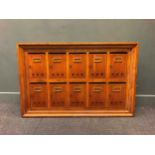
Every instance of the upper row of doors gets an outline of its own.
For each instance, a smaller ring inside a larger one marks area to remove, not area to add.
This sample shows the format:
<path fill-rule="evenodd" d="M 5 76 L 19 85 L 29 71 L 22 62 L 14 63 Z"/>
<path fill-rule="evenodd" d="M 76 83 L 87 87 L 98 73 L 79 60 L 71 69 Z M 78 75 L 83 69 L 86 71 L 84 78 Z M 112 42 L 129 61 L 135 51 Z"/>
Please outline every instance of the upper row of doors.
<path fill-rule="evenodd" d="M 30 80 L 42 80 L 46 79 L 47 75 L 47 70 L 48 72 L 50 80 L 51 79 L 65 79 L 67 75 L 67 67 L 70 80 L 71 79 L 85 79 L 88 73 L 90 79 L 103 79 L 106 77 L 106 73 L 110 79 L 118 79 L 122 80 L 127 78 L 127 53 L 111 53 L 109 59 L 107 59 L 107 54 L 96 54 L 98 53 L 92 54 L 88 54 L 89 58 L 88 59 L 86 54 L 69 54 L 69 59 L 67 62 L 67 58 L 66 54 L 49 54 L 48 57 L 48 61 L 46 61 L 45 54 L 30 54 L 29 52 L 28 57 L 28 75 Z M 48 70 L 47 68 L 46 66 L 48 66 Z"/>

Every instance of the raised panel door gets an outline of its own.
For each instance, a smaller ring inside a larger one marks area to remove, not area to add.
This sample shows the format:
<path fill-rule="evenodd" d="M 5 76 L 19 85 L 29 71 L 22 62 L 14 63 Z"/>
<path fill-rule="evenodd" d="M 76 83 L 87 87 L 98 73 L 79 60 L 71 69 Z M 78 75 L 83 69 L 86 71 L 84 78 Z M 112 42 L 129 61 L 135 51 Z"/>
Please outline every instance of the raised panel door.
<path fill-rule="evenodd" d="M 104 108 L 106 105 L 106 92 L 107 94 L 106 89 L 106 84 L 101 84 L 101 83 L 99 84 L 90 84 L 89 87 L 89 101 L 90 105 L 89 103 L 90 107 L 91 107 L 95 109 L 98 108 Z"/>
<path fill-rule="evenodd" d="M 110 73 L 109 77 L 110 79 L 119 80 L 126 80 L 127 76 L 127 54 L 110 54 Z"/>
<path fill-rule="evenodd" d="M 49 63 L 49 77 L 52 79 L 65 79 L 66 77 L 66 55 L 64 54 L 49 54 L 49 61 L 48 59 Z"/>
<path fill-rule="evenodd" d="M 46 67 L 45 58 L 45 54 L 28 54 L 28 62 L 27 60 L 28 66 L 27 65 L 28 69 L 28 75 L 29 79 L 33 81 L 34 80 L 44 81 L 46 78 Z"/>
<path fill-rule="evenodd" d="M 69 77 L 72 79 L 82 79 L 86 78 L 86 54 L 70 54 L 69 57 Z"/>
<path fill-rule="evenodd" d="M 50 97 L 51 105 L 52 109 L 57 107 L 57 108 L 59 107 L 64 108 L 66 106 L 67 96 L 66 92 L 67 90 L 67 85 L 65 84 L 50 84 Z"/>
<path fill-rule="evenodd" d="M 84 84 L 70 84 L 70 106 L 73 107 L 85 107 L 86 103 L 86 85 Z"/>
<path fill-rule="evenodd" d="M 121 109 L 125 109 L 126 105 L 126 100 L 127 102 L 126 97 L 126 84 L 109 84 L 109 106 L 114 109 L 118 108 Z"/>
<path fill-rule="evenodd" d="M 107 59 L 106 58 L 106 54 L 89 54 L 89 77 L 92 79 L 104 79 L 106 76 L 106 63 Z"/>
<path fill-rule="evenodd" d="M 43 109 L 48 107 L 48 99 L 47 90 L 47 86 L 46 84 L 42 84 L 34 83 L 29 85 L 30 91 L 30 97 L 29 95 L 30 99 L 30 105 L 31 109 L 43 108 Z"/>

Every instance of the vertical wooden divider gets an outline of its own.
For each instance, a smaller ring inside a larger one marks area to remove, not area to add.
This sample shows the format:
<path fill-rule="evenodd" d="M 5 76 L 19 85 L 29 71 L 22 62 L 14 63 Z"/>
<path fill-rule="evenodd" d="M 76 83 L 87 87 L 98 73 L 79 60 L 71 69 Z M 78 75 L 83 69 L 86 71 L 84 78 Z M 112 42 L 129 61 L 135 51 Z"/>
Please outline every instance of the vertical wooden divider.
<path fill-rule="evenodd" d="M 131 95 L 131 99 L 130 102 L 133 104 L 130 104 L 130 111 L 134 116 L 135 110 L 135 104 L 136 90 L 136 86 L 137 72 L 138 57 L 138 50 L 139 46 L 138 45 L 132 49 L 132 53 L 133 51 L 131 58 L 132 56 L 132 62 L 131 67 L 132 65 L 131 69 L 132 67 L 132 74 L 130 76 L 131 80 L 132 78 L 131 83 L 130 91 Z"/>
<path fill-rule="evenodd" d="M 30 90 L 29 92 L 30 88 L 29 90 L 30 86 L 29 88 L 30 82 L 28 75 L 28 67 L 29 67 L 27 63 L 25 62 L 28 62 L 28 53 L 26 52 L 22 53 L 24 54 L 24 59 L 25 73 L 25 77 L 24 75 L 25 79 L 27 79 L 25 83 L 26 83 L 25 86 L 26 92 L 26 96 L 25 101 L 26 99 L 28 104 L 24 106 L 26 107 L 25 112 L 26 110 L 26 109 L 30 109 L 31 108 L 30 95 Z"/>
<path fill-rule="evenodd" d="M 86 108 L 90 107 L 89 106 L 89 53 L 87 50 L 86 55 Z"/>
<path fill-rule="evenodd" d="M 69 87 L 70 89 L 69 85 L 70 85 L 69 79 L 70 81 L 69 76 L 69 51 L 66 51 L 66 81 L 67 89 L 66 87 L 67 91 L 67 97 L 66 95 L 67 100 L 66 105 L 67 103 L 66 107 L 68 108 L 70 105 L 70 90 Z"/>
<path fill-rule="evenodd" d="M 52 107 L 52 105 L 50 97 L 50 85 L 49 81 L 50 83 L 49 76 L 49 61 L 48 57 L 49 59 L 48 55 L 48 51 L 45 51 L 45 55 L 46 65 L 46 81 L 47 91 L 47 95 L 48 99 L 47 97 L 48 105 L 48 109 L 51 109 Z"/>
<path fill-rule="evenodd" d="M 106 105 L 104 106 L 109 107 L 110 103 L 108 102 L 110 102 L 109 97 L 110 97 L 109 90 L 109 82 L 110 68 L 110 52 L 109 49 L 106 53 L 107 56 L 106 59 L 107 57 L 106 62 L 107 60 L 106 66 L 107 64 L 106 69 Z"/>
<path fill-rule="evenodd" d="M 126 93 L 126 109 L 128 110 L 131 108 L 129 107 L 130 101 L 130 84 L 129 84 L 131 79 L 130 78 L 131 67 L 130 66 L 131 60 L 131 56 L 132 50 L 129 50 L 127 54 L 127 60 L 128 58 L 127 63 L 127 78 L 126 87 L 127 85 L 126 90 L 127 90 Z"/>

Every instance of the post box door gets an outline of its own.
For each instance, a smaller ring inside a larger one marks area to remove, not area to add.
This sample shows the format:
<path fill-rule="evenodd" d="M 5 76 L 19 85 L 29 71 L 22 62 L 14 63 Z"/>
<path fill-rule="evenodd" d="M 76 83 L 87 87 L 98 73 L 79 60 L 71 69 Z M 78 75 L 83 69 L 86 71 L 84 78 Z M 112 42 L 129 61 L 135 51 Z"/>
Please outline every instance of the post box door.
<path fill-rule="evenodd" d="M 46 76 L 46 71 L 45 58 L 45 54 L 28 54 L 28 75 L 30 80 L 45 80 Z"/>
<path fill-rule="evenodd" d="M 89 74 L 90 78 L 95 78 L 100 79 L 105 78 L 106 74 L 106 54 L 90 54 L 89 57 L 90 58 L 89 61 Z"/>
<path fill-rule="evenodd" d="M 49 57 L 49 74 L 50 78 L 55 79 L 62 79 L 66 78 L 66 55 L 64 54 L 50 54 Z"/>
<path fill-rule="evenodd" d="M 126 79 L 127 75 L 127 54 L 110 54 L 110 78 L 113 79 Z"/>
<path fill-rule="evenodd" d="M 86 77 L 86 54 L 70 54 L 69 65 L 70 78 L 72 79 L 76 78 L 77 79 L 81 79 Z"/>
<path fill-rule="evenodd" d="M 106 103 L 106 84 L 90 84 L 89 89 L 89 97 L 90 107 L 94 107 L 95 108 L 99 107 L 100 108 L 104 108 Z"/>
<path fill-rule="evenodd" d="M 30 84 L 30 105 L 32 109 L 35 108 L 46 108 L 48 107 L 47 92 L 47 88 L 46 84 Z"/>
<path fill-rule="evenodd" d="M 109 106 L 113 108 L 120 108 L 124 109 L 126 104 L 126 84 L 109 84 Z"/>
<path fill-rule="evenodd" d="M 50 94 L 51 106 L 52 108 L 57 107 L 65 107 L 66 103 L 67 96 L 66 91 L 66 84 L 50 84 Z"/>
<path fill-rule="evenodd" d="M 85 84 L 70 84 L 70 106 L 73 107 L 84 107 L 86 103 L 85 104 L 86 100 L 86 88 Z"/>

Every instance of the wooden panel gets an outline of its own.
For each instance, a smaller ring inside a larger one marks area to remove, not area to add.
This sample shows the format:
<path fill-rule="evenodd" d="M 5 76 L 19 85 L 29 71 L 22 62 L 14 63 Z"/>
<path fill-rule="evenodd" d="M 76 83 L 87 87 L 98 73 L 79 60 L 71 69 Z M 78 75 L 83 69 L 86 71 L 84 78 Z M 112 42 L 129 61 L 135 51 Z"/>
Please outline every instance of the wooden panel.
<path fill-rule="evenodd" d="M 30 105 L 32 109 L 42 108 L 41 109 L 47 108 L 48 103 L 47 102 L 47 88 L 46 84 L 30 84 L 30 97 L 29 95 L 30 99 Z"/>
<path fill-rule="evenodd" d="M 89 97 L 90 105 L 89 103 L 90 107 L 92 107 L 93 109 L 100 108 L 105 108 L 106 104 L 106 84 L 102 84 L 98 83 L 100 84 L 90 84 L 89 89 Z"/>
<path fill-rule="evenodd" d="M 49 61 L 48 59 L 49 63 L 49 75 L 51 79 L 65 79 L 66 77 L 66 55 L 64 54 L 49 54 Z"/>
<path fill-rule="evenodd" d="M 73 107 L 85 107 L 86 103 L 86 92 L 85 94 L 86 90 L 86 86 L 85 84 L 81 84 L 77 83 L 79 84 L 70 84 L 70 106 Z"/>
<path fill-rule="evenodd" d="M 33 81 L 33 80 L 37 80 L 44 81 L 46 77 L 46 73 L 45 62 L 45 54 L 28 54 L 28 62 L 27 60 L 28 66 L 28 75 L 29 79 Z"/>
<path fill-rule="evenodd" d="M 89 57 L 89 75 L 91 79 L 104 79 L 106 76 L 106 54 L 90 54 Z"/>
<path fill-rule="evenodd" d="M 66 84 L 50 84 L 50 95 L 51 105 L 52 109 L 53 109 L 57 107 L 59 107 L 64 108 L 66 104 L 67 99 L 66 96 L 67 96 L 66 92 L 67 88 L 66 89 Z"/>
<path fill-rule="evenodd" d="M 127 76 L 127 54 L 122 54 L 118 53 L 120 54 L 110 54 L 110 79 L 121 80 L 126 80 Z"/>
<path fill-rule="evenodd" d="M 70 54 L 69 57 L 69 74 L 71 79 L 82 79 L 86 77 L 86 55 L 84 54 Z"/>
<path fill-rule="evenodd" d="M 21 100 L 21 112 L 23 117 L 31 117 L 76 116 L 133 116 L 134 114 L 135 105 L 136 83 L 138 48 L 137 43 L 98 43 L 94 42 L 90 43 L 84 43 L 24 43 L 17 45 L 18 53 Z"/>
<path fill-rule="evenodd" d="M 109 106 L 113 109 L 117 109 L 117 108 L 121 109 L 125 109 L 126 105 L 126 84 L 109 84 Z"/>

